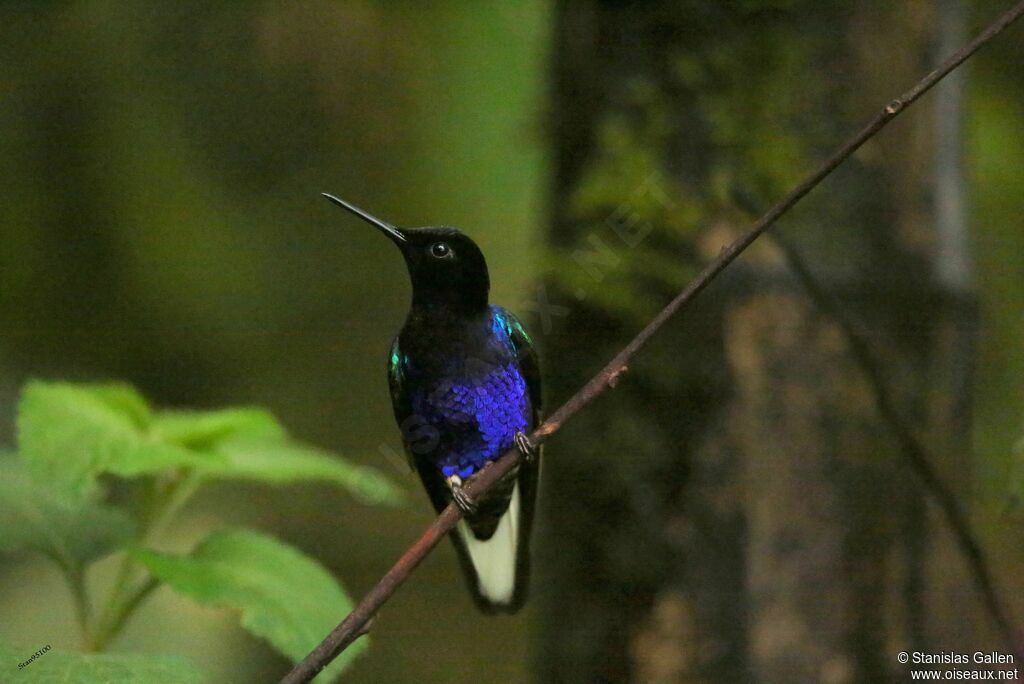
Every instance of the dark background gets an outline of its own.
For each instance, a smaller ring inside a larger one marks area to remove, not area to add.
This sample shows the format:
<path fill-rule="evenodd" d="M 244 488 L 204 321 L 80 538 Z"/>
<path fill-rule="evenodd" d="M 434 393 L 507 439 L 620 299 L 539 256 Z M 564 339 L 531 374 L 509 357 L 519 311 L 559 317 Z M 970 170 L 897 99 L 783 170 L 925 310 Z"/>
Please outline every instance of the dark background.
<path fill-rule="evenodd" d="M 1000 2 L 870 2 L 851 7 L 798 1 L 421 3 L 369 1 L 307 3 L 0 2 L 0 438 L 11 444 L 17 390 L 28 377 L 129 380 L 161 406 L 268 406 L 296 436 L 382 468 L 409 489 L 411 505 L 399 510 L 368 508 L 329 489 L 222 488 L 203 493 L 175 534 L 182 549 L 225 521 L 258 524 L 319 558 L 355 596 L 364 592 L 429 521 L 429 508 L 402 464 L 381 454 L 401 450 L 388 403 L 383 359 L 410 297 L 402 262 L 387 241 L 318 197 L 331 191 L 398 225 L 452 224 L 470 232 L 488 256 L 495 300 L 528 317 L 544 356 L 550 406 L 562 402 L 729 238 L 883 104 L 927 71 L 959 29 L 969 35 L 1003 7 Z M 768 244 L 705 293 L 693 311 L 667 329 L 621 386 L 551 442 L 533 602 L 521 616 L 494 619 L 474 612 L 449 548 L 441 547 L 381 613 L 369 652 L 346 676 L 353 681 L 584 681 L 869 681 L 898 669 L 894 653 L 911 648 L 1002 649 L 947 533 L 880 422 L 841 333 L 809 303 Z M 1022 27 L 1015 27 L 966 66 L 961 116 L 931 94 L 859 154 L 781 225 L 877 349 L 906 421 L 919 430 L 973 521 L 1014 615 L 1020 615 L 1021 517 L 1011 506 L 1013 446 L 1022 436 L 1024 352 L 1024 95 Z M 194 607 L 162 589 L 112 648 L 190 655 L 214 681 L 269 681 L 286 667 L 265 645 L 241 634 L 232 615 Z M 73 648 L 76 637 L 60 576 L 40 561 L 0 564 L 0 635 Z M 939 276 L 940 224 L 967 236 L 953 256 L 971 267 L 955 285 Z M 613 230 L 625 214 L 649 229 L 634 246 Z M 563 307 L 550 322 L 537 315 L 537 284 Z M 869 596 L 882 597 L 874 615 L 856 609 Z M 940 200 L 963 198 L 962 212 Z"/>

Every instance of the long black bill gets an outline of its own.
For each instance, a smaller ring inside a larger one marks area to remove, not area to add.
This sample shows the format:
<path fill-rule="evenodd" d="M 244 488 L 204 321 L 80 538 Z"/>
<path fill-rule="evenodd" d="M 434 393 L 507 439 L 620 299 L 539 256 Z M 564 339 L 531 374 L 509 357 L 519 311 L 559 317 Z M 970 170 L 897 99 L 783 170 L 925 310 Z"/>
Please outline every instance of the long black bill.
<path fill-rule="evenodd" d="M 375 226 L 396 242 L 403 243 L 407 241 L 406 236 L 395 226 L 379 219 L 350 203 L 328 193 L 321 193 L 325 198 L 359 217 L 365 221 Z"/>

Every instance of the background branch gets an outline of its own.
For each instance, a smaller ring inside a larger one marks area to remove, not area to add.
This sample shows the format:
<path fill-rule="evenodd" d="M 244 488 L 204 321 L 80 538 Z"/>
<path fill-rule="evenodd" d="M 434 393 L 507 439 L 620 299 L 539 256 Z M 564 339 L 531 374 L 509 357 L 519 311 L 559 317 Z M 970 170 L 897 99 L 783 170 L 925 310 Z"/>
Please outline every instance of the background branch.
<path fill-rule="evenodd" d="M 536 445 L 544 441 L 585 406 L 613 386 L 632 358 L 668 320 L 706 288 L 708 284 L 763 233 L 868 140 L 926 92 L 1024 13 L 1024 0 L 1022 0 L 992 23 L 977 37 L 899 97 L 893 100 L 866 125 L 848 140 L 803 181 L 774 206 L 742 236 L 726 247 L 621 351 L 599 372 L 530 435 Z M 283 684 L 307 683 L 364 631 L 368 622 L 440 540 L 460 519 L 461 513 L 455 505 L 449 505 L 334 630 L 281 680 Z M 469 480 L 467 485 L 470 496 L 478 496 L 513 468 L 519 459 L 519 451 L 512 449 Z"/>
<path fill-rule="evenodd" d="M 781 247 L 790 268 L 816 307 L 836 322 L 848 342 L 851 355 L 865 376 L 882 420 L 887 424 L 895 437 L 906 462 L 925 490 L 940 510 L 966 560 L 985 609 L 990 616 L 1010 652 L 1018 654 L 1019 645 L 1007 611 L 999 599 L 991 567 L 954 492 L 943 482 L 922 442 L 901 416 L 886 383 L 884 373 L 867 342 L 834 299 L 817 281 L 795 247 L 781 233 L 774 233 L 771 237 Z"/>

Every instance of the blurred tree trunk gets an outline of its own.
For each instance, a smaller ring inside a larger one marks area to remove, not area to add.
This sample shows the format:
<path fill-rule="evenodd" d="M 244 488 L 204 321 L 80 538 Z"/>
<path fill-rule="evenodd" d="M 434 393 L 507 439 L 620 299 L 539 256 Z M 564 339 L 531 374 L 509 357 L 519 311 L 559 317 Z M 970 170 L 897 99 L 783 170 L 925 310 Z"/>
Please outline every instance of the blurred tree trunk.
<path fill-rule="evenodd" d="M 945 528 L 929 508 L 876 409 L 873 395 L 838 326 L 811 303 L 770 241 L 763 241 L 732 267 L 642 355 L 618 389 L 568 426 L 547 458 L 541 567 L 551 573 L 536 582 L 543 610 L 540 670 L 545 681 L 734 682 L 874 682 L 902 673 L 894 653 L 956 642 L 976 601 Z M 925 71 L 933 56 L 933 3 L 706 2 L 648 3 L 564 0 L 557 7 L 553 82 L 554 161 L 550 240 L 561 261 L 537 306 L 551 396 L 563 399 L 601 366 L 690 275 L 749 224 L 751 208 L 764 208 L 879 106 Z M 934 191 L 949 192 L 949 170 L 932 186 L 933 122 L 916 110 L 866 147 L 783 223 L 817 277 L 864 333 L 882 364 L 902 416 L 941 455 L 956 454 L 941 471 L 948 481 L 968 482 L 964 368 L 969 368 L 970 272 L 954 283 L 947 276 L 966 244 L 936 235 Z"/>

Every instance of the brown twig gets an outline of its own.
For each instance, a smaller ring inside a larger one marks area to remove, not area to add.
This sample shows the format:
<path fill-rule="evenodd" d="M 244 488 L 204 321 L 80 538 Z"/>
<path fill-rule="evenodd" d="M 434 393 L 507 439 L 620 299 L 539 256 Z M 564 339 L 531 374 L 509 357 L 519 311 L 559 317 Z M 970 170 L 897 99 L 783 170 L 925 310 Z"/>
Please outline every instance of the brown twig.
<path fill-rule="evenodd" d="M 889 103 L 864 127 L 847 141 L 802 182 L 773 207 L 742 236 L 727 247 L 658 314 L 598 373 L 529 436 L 533 444 L 540 444 L 583 408 L 608 389 L 633 357 L 668 320 L 706 288 L 708 284 L 766 230 L 867 141 L 938 82 L 1024 13 L 1023 0 L 995 21 L 972 41 L 902 95 Z M 281 680 L 281 684 L 297 684 L 309 681 L 360 635 L 366 623 L 395 592 L 446 533 L 454 527 L 462 515 L 457 506 L 450 504 L 366 595 L 346 618 L 308 655 Z M 468 481 L 466 485 L 471 496 L 478 496 L 514 467 L 519 458 L 519 451 L 513 448 Z"/>

